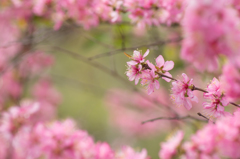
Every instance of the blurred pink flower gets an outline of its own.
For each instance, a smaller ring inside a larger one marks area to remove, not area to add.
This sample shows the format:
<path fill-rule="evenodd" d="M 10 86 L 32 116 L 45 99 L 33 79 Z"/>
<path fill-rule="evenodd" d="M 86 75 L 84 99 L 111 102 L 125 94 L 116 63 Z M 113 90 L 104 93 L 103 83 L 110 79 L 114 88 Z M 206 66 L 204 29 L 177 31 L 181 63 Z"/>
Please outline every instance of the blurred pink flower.
<path fill-rule="evenodd" d="M 183 139 L 184 135 L 183 131 L 178 131 L 167 141 L 160 144 L 161 148 L 159 153 L 159 157 L 162 159 L 172 159 L 177 152 L 177 148 L 179 147 L 181 142 Z"/>
<path fill-rule="evenodd" d="M 116 155 L 116 159 L 124 159 L 122 158 L 127 159 L 151 159 L 147 156 L 147 152 L 144 148 L 141 152 L 135 152 L 132 148 L 128 146 L 123 146 L 125 147 L 122 147 L 121 151 L 117 152 Z"/>
<path fill-rule="evenodd" d="M 229 99 L 234 100 L 238 100 L 240 97 L 240 77 L 239 68 L 238 68 L 234 65 L 230 63 L 224 65 L 222 75 L 221 74 L 220 80 L 222 84 L 223 89 L 225 92 L 225 94 Z"/>

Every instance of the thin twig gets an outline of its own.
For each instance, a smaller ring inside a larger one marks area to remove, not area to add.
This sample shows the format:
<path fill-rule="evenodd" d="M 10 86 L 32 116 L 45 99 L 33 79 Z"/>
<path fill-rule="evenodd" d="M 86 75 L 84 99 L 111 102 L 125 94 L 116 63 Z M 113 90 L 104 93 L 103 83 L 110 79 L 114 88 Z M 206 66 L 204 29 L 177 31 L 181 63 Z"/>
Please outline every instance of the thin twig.
<path fill-rule="evenodd" d="M 192 90 L 192 91 L 196 90 L 206 93 L 207 93 L 209 92 L 205 90 L 194 86 Z"/>
<path fill-rule="evenodd" d="M 178 117 L 160 117 L 147 120 L 142 122 L 142 124 L 144 124 L 149 122 L 153 122 L 157 120 L 178 120 L 191 119 L 196 120 L 202 122 L 206 122 L 206 120 L 202 120 L 192 116 L 188 115 L 186 116 L 180 117 L 176 116 Z"/>
<path fill-rule="evenodd" d="M 231 102 L 229 103 L 237 107 L 240 107 L 238 104 Z"/>
<path fill-rule="evenodd" d="M 192 91 L 196 90 L 206 93 L 207 93 L 209 92 L 205 90 L 194 86 L 192 90 Z M 231 105 L 232 103 L 232 105 L 240 108 L 240 106 L 237 104 L 233 102 L 230 102 Z"/>
<path fill-rule="evenodd" d="M 198 115 L 208 120 L 208 121 L 211 120 L 202 114 L 201 113 L 197 113 Z"/>
<path fill-rule="evenodd" d="M 175 38 L 177 39 L 172 39 L 164 41 L 158 41 L 153 43 L 140 45 L 134 47 L 124 48 L 118 49 L 104 53 L 93 56 L 88 58 L 88 60 L 98 59 L 99 58 L 113 55 L 118 54 L 123 52 L 121 51 L 132 50 L 143 47 L 147 47 L 159 45 L 163 45 L 167 43 L 170 43 L 179 42 L 183 39 L 181 38 Z"/>

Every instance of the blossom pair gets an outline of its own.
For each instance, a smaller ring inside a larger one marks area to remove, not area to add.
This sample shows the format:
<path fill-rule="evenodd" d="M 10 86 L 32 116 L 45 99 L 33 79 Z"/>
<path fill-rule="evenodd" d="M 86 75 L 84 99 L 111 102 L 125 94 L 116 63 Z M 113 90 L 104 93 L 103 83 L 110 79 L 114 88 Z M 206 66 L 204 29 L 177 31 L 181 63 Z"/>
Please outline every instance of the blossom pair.
<path fill-rule="evenodd" d="M 132 61 L 127 62 L 128 66 L 127 72 L 126 74 L 129 78 L 130 82 L 131 81 L 135 80 L 135 84 L 138 84 L 139 80 L 142 79 L 141 83 L 142 85 L 146 85 L 148 90 L 148 94 L 152 94 L 150 93 L 154 92 L 154 88 L 159 89 L 160 86 L 159 83 L 158 79 L 161 77 L 168 82 L 172 81 L 171 80 L 172 75 L 167 71 L 171 70 L 174 66 L 174 62 L 172 61 L 165 61 L 161 54 L 156 59 L 156 65 L 153 64 L 147 60 L 145 63 L 145 57 L 149 54 L 149 50 L 146 51 L 144 55 L 140 55 L 142 54 L 138 51 L 136 49 L 133 53 L 133 56 L 127 55 Z M 164 77 L 161 76 L 164 75 Z"/>

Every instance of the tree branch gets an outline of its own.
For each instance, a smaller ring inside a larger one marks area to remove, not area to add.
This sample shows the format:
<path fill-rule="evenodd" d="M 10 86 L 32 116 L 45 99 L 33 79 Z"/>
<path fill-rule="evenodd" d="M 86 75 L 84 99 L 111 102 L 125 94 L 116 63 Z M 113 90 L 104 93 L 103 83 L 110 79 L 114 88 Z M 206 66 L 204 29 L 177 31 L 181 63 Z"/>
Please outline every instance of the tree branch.
<path fill-rule="evenodd" d="M 108 56 L 110 56 L 121 53 L 123 52 L 121 51 L 132 50 L 143 47 L 147 47 L 159 45 L 163 45 L 169 43 L 179 42 L 183 39 L 181 38 L 175 38 L 177 39 L 172 39 L 164 41 L 158 41 L 153 43 L 140 45 L 134 47 L 124 48 L 118 49 L 104 53 L 89 57 L 88 60 L 92 60 Z"/>
<path fill-rule="evenodd" d="M 183 117 L 176 116 L 178 117 L 159 117 L 147 120 L 142 122 L 142 124 L 148 123 L 149 122 L 153 122 L 157 120 L 178 120 L 191 119 L 202 122 L 207 122 L 208 118 L 207 120 L 202 120 L 192 116 L 188 115 L 186 116 L 181 116 Z"/>

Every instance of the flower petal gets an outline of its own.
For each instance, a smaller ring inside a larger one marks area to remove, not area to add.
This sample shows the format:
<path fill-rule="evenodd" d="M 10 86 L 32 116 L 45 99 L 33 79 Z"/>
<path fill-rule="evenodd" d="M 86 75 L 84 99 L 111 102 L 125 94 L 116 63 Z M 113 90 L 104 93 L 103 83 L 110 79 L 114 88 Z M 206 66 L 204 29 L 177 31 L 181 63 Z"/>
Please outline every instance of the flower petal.
<path fill-rule="evenodd" d="M 182 75 L 184 83 L 187 83 L 189 80 L 188 76 L 184 73 L 182 73 Z"/>
<path fill-rule="evenodd" d="M 159 68 L 163 66 L 165 62 L 163 57 L 161 56 L 163 55 L 159 55 L 156 59 L 156 63 Z"/>
<path fill-rule="evenodd" d="M 148 86 L 148 95 L 149 95 L 154 92 L 154 87 L 152 83 L 151 82 Z"/>
<path fill-rule="evenodd" d="M 159 89 L 160 88 L 159 81 L 157 80 L 154 81 L 155 87 L 157 89 Z"/>
<path fill-rule="evenodd" d="M 191 100 L 185 99 L 183 103 L 185 108 L 188 110 L 190 110 L 192 107 L 192 105 L 190 101 Z"/>
<path fill-rule="evenodd" d="M 128 67 L 129 66 L 136 65 L 139 63 L 135 61 L 131 61 L 127 62 Z"/>
<path fill-rule="evenodd" d="M 173 69 L 174 65 L 174 62 L 172 61 L 166 61 L 163 68 L 164 71 L 168 71 L 172 69 Z"/>
<path fill-rule="evenodd" d="M 145 58 L 149 53 L 149 49 L 144 53 L 143 58 Z"/>
<path fill-rule="evenodd" d="M 172 81 L 171 80 L 171 79 L 164 77 L 161 78 L 168 82 Z M 173 76 L 168 72 L 165 72 L 164 75 L 171 77 Z"/>

